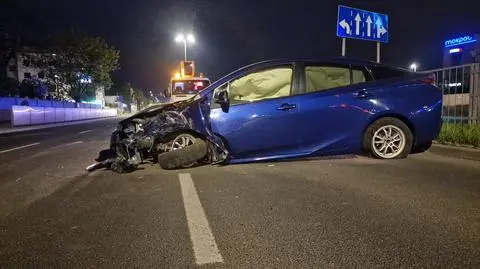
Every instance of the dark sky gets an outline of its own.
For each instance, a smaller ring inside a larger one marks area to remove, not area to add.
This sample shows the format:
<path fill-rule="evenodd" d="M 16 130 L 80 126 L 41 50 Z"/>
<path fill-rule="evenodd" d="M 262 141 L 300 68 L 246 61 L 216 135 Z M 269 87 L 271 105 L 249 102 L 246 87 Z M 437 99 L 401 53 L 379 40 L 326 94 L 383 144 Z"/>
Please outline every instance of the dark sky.
<path fill-rule="evenodd" d="M 263 59 L 283 57 L 322 57 L 339 56 L 341 51 L 341 40 L 336 37 L 336 26 L 337 6 L 341 4 L 389 14 L 390 43 L 382 46 L 382 62 L 405 66 L 413 61 L 419 62 L 422 68 L 441 67 L 443 40 L 471 33 L 480 33 L 480 0 L 403 0 L 363 1 L 293 0 L 244 0 L 240 1 L 212 0 L 169 1 L 165 0 L 84 0 L 80 1 L 60 0 L 12 0 L 22 1 L 35 12 L 42 22 L 42 32 L 48 35 L 63 31 L 74 26 L 91 35 L 103 37 L 121 51 L 121 69 L 114 78 L 131 81 L 134 86 L 149 89 L 165 89 L 174 68 L 183 57 L 183 47 L 173 41 L 175 34 L 180 31 L 193 31 L 198 42 L 189 49 L 189 57 L 196 61 L 197 70 L 214 80 L 238 67 Z M 375 60 L 375 42 L 347 40 L 347 56 Z"/>

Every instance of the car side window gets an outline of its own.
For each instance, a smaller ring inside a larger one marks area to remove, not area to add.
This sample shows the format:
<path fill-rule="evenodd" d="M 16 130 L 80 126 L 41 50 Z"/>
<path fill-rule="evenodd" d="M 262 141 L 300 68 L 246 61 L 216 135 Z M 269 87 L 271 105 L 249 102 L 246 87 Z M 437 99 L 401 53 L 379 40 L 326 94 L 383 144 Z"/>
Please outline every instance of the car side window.
<path fill-rule="evenodd" d="M 240 104 L 254 102 L 262 100 L 290 96 L 293 71 L 292 67 L 283 66 L 254 72 L 229 82 L 227 87 L 230 105 Z M 223 85 L 215 90 L 214 97 L 219 92 L 225 89 L 226 85 Z"/>
<path fill-rule="evenodd" d="M 367 81 L 362 70 L 352 69 L 352 73 L 350 73 L 350 68 L 346 67 L 320 66 L 305 66 L 306 88 L 306 93 L 321 91 L 338 87 L 347 86 L 351 84 L 360 83 Z"/>
<path fill-rule="evenodd" d="M 352 69 L 352 84 L 356 84 L 366 82 L 366 79 L 364 71 L 356 69 Z"/>

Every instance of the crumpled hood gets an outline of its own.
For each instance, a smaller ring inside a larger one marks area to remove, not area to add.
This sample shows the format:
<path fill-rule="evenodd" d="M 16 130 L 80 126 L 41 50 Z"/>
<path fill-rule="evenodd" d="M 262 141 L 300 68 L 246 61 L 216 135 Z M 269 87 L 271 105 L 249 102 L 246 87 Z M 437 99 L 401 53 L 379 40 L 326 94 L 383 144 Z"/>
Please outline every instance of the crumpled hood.
<path fill-rule="evenodd" d="M 118 123 L 122 124 L 127 123 L 136 118 L 150 117 L 154 116 L 163 110 L 167 109 L 170 110 L 180 111 L 193 102 L 193 98 L 187 100 L 179 101 L 171 103 L 164 103 L 156 104 L 146 108 L 123 120 Z"/>

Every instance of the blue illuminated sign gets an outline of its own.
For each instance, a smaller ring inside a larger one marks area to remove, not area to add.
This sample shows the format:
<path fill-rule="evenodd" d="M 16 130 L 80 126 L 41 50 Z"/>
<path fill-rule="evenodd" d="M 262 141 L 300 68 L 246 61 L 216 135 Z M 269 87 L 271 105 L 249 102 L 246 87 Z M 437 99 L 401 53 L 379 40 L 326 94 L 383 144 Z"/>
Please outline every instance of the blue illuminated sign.
<path fill-rule="evenodd" d="M 337 36 L 344 38 L 351 38 L 388 43 L 388 15 L 364 10 L 363 10 L 340 5 L 338 7 L 337 30 Z"/>
<path fill-rule="evenodd" d="M 460 45 L 470 43 L 476 42 L 475 38 L 472 36 L 468 35 L 466 36 L 465 36 L 448 40 L 444 42 L 445 47 L 448 47 Z"/>

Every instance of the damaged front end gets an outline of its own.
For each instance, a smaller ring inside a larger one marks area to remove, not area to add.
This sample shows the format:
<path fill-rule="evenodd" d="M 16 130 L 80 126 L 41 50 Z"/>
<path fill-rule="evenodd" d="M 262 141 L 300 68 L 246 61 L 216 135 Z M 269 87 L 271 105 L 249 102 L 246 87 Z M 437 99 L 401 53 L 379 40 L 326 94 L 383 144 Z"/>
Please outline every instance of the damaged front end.
<path fill-rule="evenodd" d="M 190 100 L 168 104 L 160 104 L 146 109 L 129 118 L 121 121 L 111 136 L 110 149 L 100 151 L 97 162 L 87 167 L 88 172 L 101 168 L 107 168 L 119 173 L 134 171 L 141 164 L 146 161 L 159 162 L 162 167 L 175 168 L 188 167 L 198 163 L 221 163 L 227 159 L 228 153 L 221 139 L 211 133 L 208 114 L 209 108 L 204 99 L 196 100 Z M 171 160 L 168 165 L 161 165 L 167 159 Z M 193 161 L 193 163 L 184 163 Z"/>

